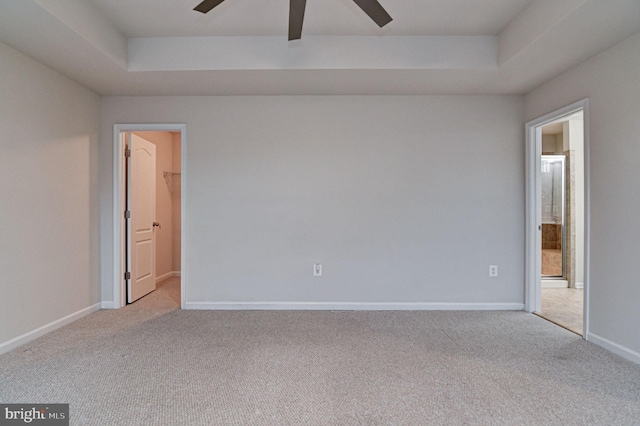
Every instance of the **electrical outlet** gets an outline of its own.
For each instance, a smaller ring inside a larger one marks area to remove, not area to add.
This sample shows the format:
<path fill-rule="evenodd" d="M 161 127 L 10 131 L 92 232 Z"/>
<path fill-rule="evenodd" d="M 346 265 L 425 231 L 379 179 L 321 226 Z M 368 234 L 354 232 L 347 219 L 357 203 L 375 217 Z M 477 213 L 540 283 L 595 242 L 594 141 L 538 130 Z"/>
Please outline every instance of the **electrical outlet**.
<path fill-rule="evenodd" d="M 322 276 L 322 265 L 320 264 L 314 264 L 313 269 L 313 275 L 314 277 L 318 277 Z"/>
<path fill-rule="evenodd" d="M 489 265 L 489 276 L 492 277 L 497 277 L 498 275 L 498 265 Z"/>

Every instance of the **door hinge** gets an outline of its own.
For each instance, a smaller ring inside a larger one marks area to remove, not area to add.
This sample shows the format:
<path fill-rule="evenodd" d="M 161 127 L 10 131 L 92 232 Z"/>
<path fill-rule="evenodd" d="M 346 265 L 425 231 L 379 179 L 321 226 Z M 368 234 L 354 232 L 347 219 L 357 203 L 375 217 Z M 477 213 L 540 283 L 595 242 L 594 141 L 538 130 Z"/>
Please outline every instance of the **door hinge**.
<path fill-rule="evenodd" d="M 125 272 L 124 276 L 125 280 L 129 280 L 131 277 L 131 276 L 130 272 Z"/>
<path fill-rule="evenodd" d="M 131 157 L 131 150 L 129 148 L 125 148 L 125 149 L 124 153 L 125 157 Z"/>
<path fill-rule="evenodd" d="M 126 210 L 124 213 L 124 217 L 125 219 L 129 219 L 131 215 L 129 210 Z"/>

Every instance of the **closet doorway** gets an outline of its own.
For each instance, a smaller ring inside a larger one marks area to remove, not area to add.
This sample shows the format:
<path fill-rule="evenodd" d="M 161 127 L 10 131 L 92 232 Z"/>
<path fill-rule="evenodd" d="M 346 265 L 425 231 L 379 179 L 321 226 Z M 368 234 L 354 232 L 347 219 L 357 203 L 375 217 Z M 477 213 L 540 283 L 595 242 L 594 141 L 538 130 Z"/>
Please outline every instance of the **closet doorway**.
<path fill-rule="evenodd" d="M 183 225 L 184 199 L 183 195 L 184 181 L 185 125 L 115 125 L 114 130 L 115 147 L 114 176 L 114 214 L 121 219 L 114 222 L 114 308 L 135 302 L 151 292 L 161 289 L 178 307 L 184 306 L 185 291 L 184 272 Z"/>

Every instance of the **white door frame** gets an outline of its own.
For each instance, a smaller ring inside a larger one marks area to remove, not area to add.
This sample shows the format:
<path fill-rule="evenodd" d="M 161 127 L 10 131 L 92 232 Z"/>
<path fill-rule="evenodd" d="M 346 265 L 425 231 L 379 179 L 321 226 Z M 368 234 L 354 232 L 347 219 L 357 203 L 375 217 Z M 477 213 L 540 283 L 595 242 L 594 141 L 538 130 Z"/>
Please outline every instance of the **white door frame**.
<path fill-rule="evenodd" d="M 125 142 L 121 135 L 125 132 L 160 131 L 181 132 L 181 287 L 181 308 L 185 310 L 187 280 L 186 247 L 185 243 L 187 234 L 186 219 L 186 181 L 187 177 L 186 162 L 186 124 L 114 124 L 113 196 L 113 308 L 119 308 L 126 305 L 126 283 L 124 278 L 125 268 L 125 246 L 126 242 L 124 213 L 126 204 L 125 195 L 125 187 L 126 183 L 125 174 L 124 148 Z"/>
<path fill-rule="evenodd" d="M 541 193 L 542 126 L 579 111 L 583 111 L 584 123 L 584 199 L 585 203 L 584 222 L 584 297 L 583 320 L 583 339 L 589 340 L 589 303 L 590 237 L 590 148 L 589 99 L 586 98 L 526 123 L 526 184 L 525 188 L 526 198 L 525 265 L 525 311 L 532 312 L 540 310 L 541 302 L 540 298 L 541 290 L 541 233 L 540 229 L 541 219 L 541 210 L 540 205 Z"/>

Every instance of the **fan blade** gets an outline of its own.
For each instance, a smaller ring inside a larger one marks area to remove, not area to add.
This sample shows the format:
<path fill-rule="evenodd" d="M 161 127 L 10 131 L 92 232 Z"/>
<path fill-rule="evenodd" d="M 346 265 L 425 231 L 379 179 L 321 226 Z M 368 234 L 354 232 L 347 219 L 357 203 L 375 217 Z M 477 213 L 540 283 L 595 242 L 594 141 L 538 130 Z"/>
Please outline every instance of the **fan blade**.
<path fill-rule="evenodd" d="M 192 10 L 198 11 L 204 14 L 208 13 L 212 9 L 217 6 L 225 0 L 204 0 L 197 6 Z"/>
<path fill-rule="evenodd" d="M 377 0 L 354 0 L 355 3 L 381 28 L 393 20 L 391 17 Z"/>
<path fill-rule="evenodd" d="M 290 0 L 289 25 L 289 32 L 288 41 L 297 40 L 301 38 L 302 29 L 303 25 L 305 9 L 306 5 L 306 0 Z"/>

